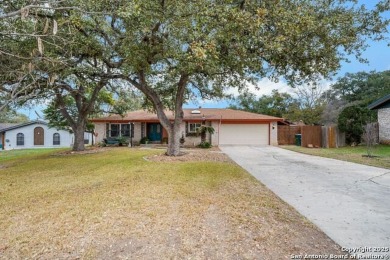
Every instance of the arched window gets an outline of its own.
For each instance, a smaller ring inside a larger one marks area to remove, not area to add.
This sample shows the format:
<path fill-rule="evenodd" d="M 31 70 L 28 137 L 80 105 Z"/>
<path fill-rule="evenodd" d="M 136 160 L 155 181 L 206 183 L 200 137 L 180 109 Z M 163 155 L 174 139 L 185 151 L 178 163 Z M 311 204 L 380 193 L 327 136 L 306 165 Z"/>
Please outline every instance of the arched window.
<path fill-rule="evenodd" d="M 60 134 L 58 133 L 54 133 L 53 136 L 53 145 L 60 145 Z"/>
<path fill-rule="evenodd" d="M 17 136 L 16 140 L 17 142 L 17 146 L 21 146 L 24 145 L 24 134 L 22 133 L 18 133 Z"/>

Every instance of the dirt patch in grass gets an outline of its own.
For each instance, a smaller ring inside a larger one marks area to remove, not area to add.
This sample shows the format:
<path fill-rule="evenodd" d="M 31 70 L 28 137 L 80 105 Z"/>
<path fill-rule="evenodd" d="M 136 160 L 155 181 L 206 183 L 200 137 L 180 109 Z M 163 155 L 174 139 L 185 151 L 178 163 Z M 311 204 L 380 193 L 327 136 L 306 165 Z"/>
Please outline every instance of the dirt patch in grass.
<path fill-rule="evenodd" d="M 89 146 L 91 147 L 87 147 L 84 151 L 77 151 L 69 150 L 58 152 L 51 155 L 53 156 L 60 156 L 75 155 L 92 154 L 93 154 L 110 150 L 111 149 L 113 149 L 109 147 L 105 147 Z"/>
<path fill-rule="evenodd" d="M 241 168 L 233 163 L 188 161 L 172 163 L 156 161 L 145 161 L 144 157 L 152 157 L 162 151 L 134 149 L 115 149 L 102 153 L 96 153 L 89 156 L 53 156 L 2 169 L 0 181 L 0 209 L 2 213 L 0 220 L 0 259 L 7 259 L 190 259 L 290 259 L 292 254 L 342 254 L 338 245 Z M 208 157 L 208 150 L 203 156 Z"/>
<path fill-rule="evenodd" d="M 182 155 L 174 157 L 172 156 L 166 156 L 164 152 L 150 156 L 146 156 L 145 159 L 150 161 L 161 162 L 199 162 L 203 161 L 216 162 L 223 162 L 232 163 L 232 160 L 225 154 L 218 149 L 211 149 L 213 150 L 205 149 L 182 149 Z"/>

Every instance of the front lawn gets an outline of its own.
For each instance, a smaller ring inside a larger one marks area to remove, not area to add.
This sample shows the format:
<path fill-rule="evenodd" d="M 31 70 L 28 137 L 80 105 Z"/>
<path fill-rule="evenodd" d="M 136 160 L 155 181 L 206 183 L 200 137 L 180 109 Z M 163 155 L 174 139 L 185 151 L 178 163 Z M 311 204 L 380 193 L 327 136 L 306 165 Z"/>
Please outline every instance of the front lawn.
<path fill-rule="evenodd" d="M 366 157 L 367 153 L 367 149 L 366 146 L 358 146 L 352 147 L 348 146 L 339 148 L 332 148 L 328 149 L 324 148 L 308 148 L 297 146 L 290 145 L 292 146 L 279 146 L 282 148 L 311 155 L 313 155 L 330 158 L 353 162 L 367 165 L 390 169 L 390 145 L 378 145 L 374 147 L 373 154 L 377 157 L 370 158 Z"/>
<path fill-rule="evenodd" d="M 171 258 L 188 259 L 280 259 L 289 258 L 291 254 L 307 253 L 316 254 L 342 254 L 335 243 L 241 168 L 230 162 L 158 162 L 144 159 L 162 153 L 162 150 L 147 150 L 123 148 L 103 149 L 91 154 L 72 154 L 53 152 L 8 164 L 0 170 L 0 259 L 79 259 L 123 259 L 167 259 Z"/>
<path fill-rule="evenodd" d="M 11 161 L 15 159 L 24 159 L 32 157 L 39 155 L 44 155 L 50 153 L 54 151 L 65 150 L 62 148 L 41 148 L 39 149 L 22 149 L 6 150 L 0 151 L 0 163 L 2 163 L 7 161 Z"/>

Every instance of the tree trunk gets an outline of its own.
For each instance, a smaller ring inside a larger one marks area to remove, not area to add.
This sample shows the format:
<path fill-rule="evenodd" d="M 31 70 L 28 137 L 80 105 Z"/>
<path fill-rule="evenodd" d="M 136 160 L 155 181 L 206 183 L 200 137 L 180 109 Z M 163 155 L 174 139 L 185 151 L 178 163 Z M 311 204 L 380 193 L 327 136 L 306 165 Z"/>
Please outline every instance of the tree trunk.
<path fill-rule="evenodd" d="M 85 150 L 84 139 L 84 134 L 85 128 L 82 126 L 77 126 L 74 130 L 73 128 L 74 136 L 73 151 L 83 151 Z"/>
<path fill-rule="evenodd" d="M 157 113 L 158 118 L 163 127 L 167 130 L 168 134 L 168 147 L 166 155 L 171 156 L 178 156 L 180 153 L 180 140 L 181 136 L 180 127 L 183 121 L 184 113 L 182 108 L 184 99 L 184 95 L 189 77 L 189 75 L 185 73 L 182 74 L 177 85 L 178 87 L 176 94 L 175 103 L 175 108 L 174 112 L 175 116 L 174 122 L 171 122 L 165 113 L 163 103 L 160 96 L 150 87 L 148 85 L 145 78 L 145 74 L 143 70 L 140 70 L 138 74 L 139 78 L 139 83 L 135 81 L 128 78 L 126 79 L 137 88 L 142 91 L 153 104 L 155 109 Z"/>
<path fill-rule="evenodd" d="M 201 142 L 203 145 L 206 141 L 206 131 L 205 130 L 201 132 Z"/>
<path fill-rule="evenodd" d="M 180 129 L 180 125 L 172 124 L 169 130 L 168 131 L 168 146 L 167 150 L 166 155 L 171 156 L 178 156 L 180 153 L 180 140 L 181 136 Z"/>

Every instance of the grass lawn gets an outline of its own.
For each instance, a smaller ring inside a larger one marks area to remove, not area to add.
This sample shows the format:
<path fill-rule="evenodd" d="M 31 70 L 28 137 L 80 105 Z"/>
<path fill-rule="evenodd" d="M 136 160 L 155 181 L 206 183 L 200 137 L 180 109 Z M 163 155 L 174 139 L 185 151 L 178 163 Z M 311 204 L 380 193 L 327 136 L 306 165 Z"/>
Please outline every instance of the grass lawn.
<path fill-rule="evenodd" d="M 54 151 L 64 150 L 65 149 L 57 148 L 42 148 L 40 149 L 19 149 L 3 151 L 0 151 L 0 163 L 16 159 L 23 159 L 36 156 L 39 155 L 43 155 L 51 153 Z"/>
<path fill-rule="evenodd" d="M 373 166 L 390 169 L 390 145 L 378 145 L 374 147 L 373 154 L 377 157 L 370 158 L 363 156 L 367 154 L 367 150 L 366 146 L 358 146 L 352 147 L 348 146 L 346 147 L 326 149 L 324 148 L 308 148 L 296 146 L 279 146 L 282 148 L 290 150 L 307 154 L 336 159 L 358 163 Z"/>
<path fill-rule="evenodd" d="M 159 154 L 162 150 L 147 150 L 123 148 L 110 148 L 91 154 L 67 154 L 40 150 L 34 155 L 26 150 L 27 156 L 19 157 L 17 164 L 13 159 L 1 163 L 0 174 L 0 258 L 5 259 L 78 259 L 119 259 L 124 258 L 159 259 L 176 258 L 213 259 L 289 259 L 291 254 L 305 253 L 318 254 L 341 254 L 339 247 L 324 234 L 237 165 L 227 162 L 160 162 L 146 161 L 143 157 Z"/>

